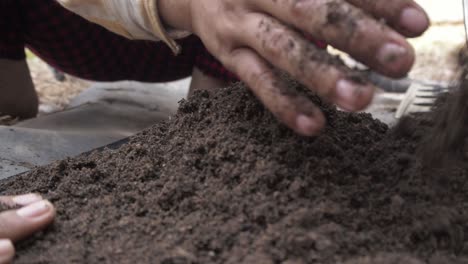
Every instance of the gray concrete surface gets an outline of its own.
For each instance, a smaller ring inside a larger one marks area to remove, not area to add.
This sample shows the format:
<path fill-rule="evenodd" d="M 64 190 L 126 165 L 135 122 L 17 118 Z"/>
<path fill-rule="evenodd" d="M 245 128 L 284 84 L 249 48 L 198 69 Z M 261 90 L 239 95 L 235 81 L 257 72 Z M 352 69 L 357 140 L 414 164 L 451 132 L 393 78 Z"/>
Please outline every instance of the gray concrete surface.
<path fill-rule="evenodd" d="M 44 165 L 68 157 L 72 157 L 109 144 L 132 135 L 156 123 L 164 121 L 176 112 L 179 101 L 187 95 L 189 79 L 178 82 L 160 85 L 131 82 L 107 83 L 97 83 L 81 94 L 73 100 L 70 107 L 64 111 L 21 122 L 12 127 L 0 126 L 0 179 L 5 178 L 27 171 L 36 166 Z"/>

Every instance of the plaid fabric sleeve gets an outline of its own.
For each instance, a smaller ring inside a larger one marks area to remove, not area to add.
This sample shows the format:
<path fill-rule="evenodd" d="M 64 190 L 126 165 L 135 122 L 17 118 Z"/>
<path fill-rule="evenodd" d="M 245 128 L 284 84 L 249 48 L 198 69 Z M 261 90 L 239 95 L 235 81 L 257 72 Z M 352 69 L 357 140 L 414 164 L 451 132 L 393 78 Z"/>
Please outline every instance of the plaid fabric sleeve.
<path fill-rule="evenodd" d="M 24 41 L 21 28 L 22 26 L 21 14 L 18 7 L 16 0 L 1 0 L 0 3 L 0 58 L 6 59 L 19 60 L 25 59 L 24 45 Z"/>

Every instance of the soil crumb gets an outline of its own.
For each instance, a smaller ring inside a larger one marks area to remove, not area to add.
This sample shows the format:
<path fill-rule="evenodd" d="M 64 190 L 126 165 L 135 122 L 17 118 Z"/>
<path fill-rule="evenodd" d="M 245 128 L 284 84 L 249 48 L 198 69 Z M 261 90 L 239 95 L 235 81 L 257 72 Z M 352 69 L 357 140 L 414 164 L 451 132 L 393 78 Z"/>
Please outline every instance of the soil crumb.
<path fill-rule="evenodd" d="M 320 136 L 312 138 L 298 136 L 278 122 L 254 97 L 243 84 L 238 84 L 212 92 L 197 92 L 190 100 L 182 102 L 178 114 L 169 122 L 157 125 L 131 138 L 129 143 L 116 150 L 109 149 L 58 162 L 13 179 L 0 182 L 1 193 L 15 194 L 29 192 L 41 193 L 56 205 L 58 213 L 56 221 L 50 228 L 18 245 L 16 263 L 264 263 L 376 264 L 468 263 L 468 242 L 465 233 L 468 229 L 468 186 L 466 162 L 458 167 L 438 173 L 450 175 L 444 189 L 428 178 L 416 150 L 433 123 L 425 117 L 410 119 L 404 129 L 391 129 L 368 114 L 356 114 L 341 112 L 311 96 L 323 110 L 328 120 L 327 126 Z"/>

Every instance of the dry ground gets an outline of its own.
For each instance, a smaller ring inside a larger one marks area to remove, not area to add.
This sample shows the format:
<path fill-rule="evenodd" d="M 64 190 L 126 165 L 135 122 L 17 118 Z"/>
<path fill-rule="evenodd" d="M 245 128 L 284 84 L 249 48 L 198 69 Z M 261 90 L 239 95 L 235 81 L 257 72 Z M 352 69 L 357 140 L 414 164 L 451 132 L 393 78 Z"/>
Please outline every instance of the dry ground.
<path fill-rule="evenodd" d="M 66 76 L 66 81 L 62 82 L 57 81 L 49 67 L 41 60 L 27 51 L 28 58 L 27 61 L 35 87 L 39 97 L 39 115 L 46 114 L 62 110 L 66 107 L 71 99 L 89 86 L 89 82 L 72 76 Z M 17 122 L 18 119 L 6 116 L 0 114 L 0 125 L 11 125 Z"/>
<path fill-rule="evenodd" d="M 89 86 L 89 82 L 69 75 L 66 76 L 66 81 L 62 82 L 57 81 L 49 67 L 37 57 L 28 58 L 28 63 L 31 72 L 32 78 L 38 94 L 40 103 L 40 114 L 63 110 L 68 104 L 70 100 Z"/>
<path fill-rule="evenodd" d="M 422 37 L 410 40 L 414 47 L 417 53 L 416 63 L 410 76 L 417 79 L 448 82 L 453 81 L 456 77 L 456 57 L 457 53 L 466 42 L 466 38 L 463 21 L 463 9 L 462 0 L 415 0 L 427 10 L 432 22 L 432 26 Z"/>
<path fill-rule="evenodd" d="M 458 52 L 463 46 L 465 42 L 465 36 L 463 22 L 457 23 L 448 23 L 434 24 L 424 36 L 409 41 L 413 44 L 413 45 L 417 53 L 416 62 L 414 67 L 410 74 L 410 76 L 416 79 L 440 81 L 443 82 L 449 82 L 456 79 L 457 67 L 457 59 Z"/>

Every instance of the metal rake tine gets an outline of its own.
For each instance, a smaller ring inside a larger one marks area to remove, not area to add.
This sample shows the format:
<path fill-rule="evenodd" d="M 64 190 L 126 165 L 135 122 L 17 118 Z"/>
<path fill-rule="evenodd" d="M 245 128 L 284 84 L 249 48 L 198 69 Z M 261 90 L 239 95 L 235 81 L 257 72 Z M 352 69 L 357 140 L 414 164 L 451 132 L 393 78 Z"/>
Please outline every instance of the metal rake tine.
<path fill-rule="evenodd" d="M 410 108 L 415 95 L 416 95 L 417 89 L 418 89 L 420 85 L 416 84 L 413 83 L 407 90 L 404 98 L 400 104 L 395 114 L 395 117 L 398 119 L 402 117 L 407 113 L 409 108 Z"/>
<path fill-rule="evenodd" d="M 431 107 L 435 104 L 429 102 L 426 102 L 422 103 L 413 103 L 413 105 L 418 106 L 424 106 Z"/>
<path fill-rule="evenodd" d="M 435 99 L 439 97 L 441 95 L 437 94 L 432 94 L 434 95 L 416 95 L 415 98 L 428 99 Z"/>
<path fill-rule="evenodd" d="M 425 84 L 420 82 L 413 82 L 411 86 L 408 89 L 403 100 L 397 110 L 396 114 L 396 118 L 400 118 L 409 113 L 426 112 L 431 111 L 436 101 L 440 94 L 444 93 L 449 92 L 449 88 L 444 86 L 434 85 Z"/>
<path fill-rule="evenodd" d="M 415 95 L 412 101 L 415 102 L 427 101 L 434 102 L 438 97 L 438 95 Z"/>
<path fill-rule="evenodd" d="M 449 89 L 447 88 L 438 88 L 435 87 L 431 88 L 424 88 L 418 89 L 418 93 L 420 90 L 420 92 L 424 92 L 439 93 L 449 92 Z"/>
<path fill-rule="evenodd" d="M 432 106 L 434 105 L 436 100 L 434 99 L 427 99 L 423 100 L 415 100 L 410 104 L 413 105 L 417 105 L 428 106 Z"/>
<path fill-rule="evenodd" d="M 408 113 L 417 113 L 430 112 L 432 109 L 432 104 L 431 106 L 423 105 L 413 105 L 410 110 L 412 110 Z"/>

